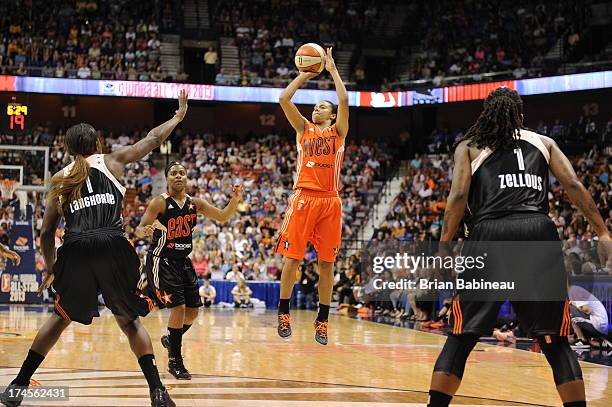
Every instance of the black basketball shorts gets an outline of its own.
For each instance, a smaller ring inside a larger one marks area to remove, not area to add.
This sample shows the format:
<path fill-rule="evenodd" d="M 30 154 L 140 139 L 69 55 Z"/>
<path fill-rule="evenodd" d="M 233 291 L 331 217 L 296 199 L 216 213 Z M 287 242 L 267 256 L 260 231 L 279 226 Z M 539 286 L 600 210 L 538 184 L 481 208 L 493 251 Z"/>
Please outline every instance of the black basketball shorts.
<path fill-rule="evenodd" d="M 113 314 L 133 318 L 147 315 L 154 307 L 154 302 L 137 289 L 140 276 L 139 269 L 140 261 L 133 247 L 124 236 L 91 236 L 65 244 L 58 249 L 54 272 L 55 277 L 51 288 L 55 295 L 55 312 L 65 319 L 75 321 L 86 325 L 91 324 L 93 317 L 99 316 L 98 307 L 98 293 L 102 294 L 106 306 Z"/>
<path fill-rule="evenodd" d="M 474 227 L 469 236 L 469 241 L 495 242 L 514 241 L 560 241 L 553 222 L 545 214 L 516 214 L 501 218 L 481 221 Z M 559 299 L 554 301 L 511 301 L 512 306 L 524 331 L 531 337 L 546 335 L 568 336 L 571 325 L 568 301 Z M 496 324 L 499 311 L 505 301 L 480 301 L 458 292 L 451 305 L 451 333 L 457 335 L 465 333 L 487 336 L 491 334 Z M 514 259 L 508 268 L 502 268 L 501 273 L 507 273 L 507 280 L 515 279 L 517 273 L 524 273 L 529 278 L 533 277 L 550 284 L 560 284 L 562 296 L 566 294 L 566 274 L 561 255 L 561 245 L 559 245 L 559 255 L 553 263 L 547 262 L 550 258 L 550 250 L 541 255 L 545 257 L 541 263 L 532 257 L 523 262 L 518 258 Z M 535 263 L 537 269 L 531 269 Z"/>
<path fill-rule="evenodd" d="M 158 257 L 149 252 L 143 267 L 147 277 L 148 287 L 147 293 L 152 298 L 154 298 L 159 308 L 171 308 L 182 305 L 192 308 L 196 308 L 203 305 L 199 295 L 199 289 L 196 272 L 189 257 L 181 258 Z"/>

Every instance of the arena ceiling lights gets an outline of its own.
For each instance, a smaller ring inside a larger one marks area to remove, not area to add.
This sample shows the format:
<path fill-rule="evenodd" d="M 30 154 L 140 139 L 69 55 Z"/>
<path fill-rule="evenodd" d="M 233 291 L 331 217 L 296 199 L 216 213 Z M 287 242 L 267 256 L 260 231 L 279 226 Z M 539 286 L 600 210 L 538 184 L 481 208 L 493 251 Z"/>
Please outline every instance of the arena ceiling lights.
<path fill-rule="evenodd" d="M 107 80 L 73 79 L 9 76 L 0 75 L 0 91 L 36 93 L 147 98 L 176 99 L 179 89 L 184 88 L 188 89 L 191 100 L 231 102 L 277 103 L 281 88 L 244 87 L 147 82 Z M 521 95 L 532 95 L 608 88 L 612 88 L 612 71 L 599 72 L 476 84 L 398 92 L 367 92 L 349 91 L 349 105 L 355 107 L 386 108 L 394 108 L 424 104 L 435 104 L 484 99 L 491 90 L 501 86 L 506 86 L 517 91 Z M 302 89 L 297 92 L 293 102 L 300 104 L 314 104 L 323 99 L 336 100 L 336 93 L 332 91 Z"/>

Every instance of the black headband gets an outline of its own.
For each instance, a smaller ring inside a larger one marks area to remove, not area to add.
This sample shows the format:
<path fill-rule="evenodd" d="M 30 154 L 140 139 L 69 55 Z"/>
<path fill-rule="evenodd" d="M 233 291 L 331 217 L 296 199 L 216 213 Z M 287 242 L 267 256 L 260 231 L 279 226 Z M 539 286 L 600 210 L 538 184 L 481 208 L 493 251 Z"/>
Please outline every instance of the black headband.
<path fill-rule="evenodd" d="M 173 161 L 166 166 L 164 173 L 167 178 L 167 176 L 172 167 L 177 166 L 177 165 L 183 167 L 186 171 L 186 168 L 181 162 L 177 161 Z"/>

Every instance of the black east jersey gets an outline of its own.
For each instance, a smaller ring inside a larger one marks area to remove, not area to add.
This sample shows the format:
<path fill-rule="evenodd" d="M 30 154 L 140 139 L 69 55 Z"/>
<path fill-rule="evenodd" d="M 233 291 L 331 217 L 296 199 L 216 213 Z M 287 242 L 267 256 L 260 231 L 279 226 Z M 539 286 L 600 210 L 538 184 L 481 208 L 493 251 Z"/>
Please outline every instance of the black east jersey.
<path fill-rule="evenodd" d="M 492 151 L 486 148 L 472 163 L 472 177 L 468 200 L 466 222 L 469 229 L 482 220 L 499 218 L 518 213 L 534 213 L 549 214 L 548 195 L 549 152 L 538 134 L 522 129 L 516 148 L 505 150 Z"/>
<path fill-rule="evenodd" d="M 66 224 L 66 239 L 88 231 L 115 229 L 122 232 L 123 227 L 122 212 L 122 205 L 125 189 L 108 169 L 104 161 L 104 154 L 95 154 L 86 158 L 90 168 L 90 175 L 81 189 L 81 198 L 65 205 L 64 215 Z M 65 175 L 69 174 L 73 164 L 63 169 Z"/>
<path fill-rule="evenodd" d="M 165 212 L 156 219 L 164 226 L 166 230 L 155 229 L 153 236 L 152 244 L 146 259 L 143 270 L 146 274 L 148 283 L 147 291 L 150 297 L 154 298 L 160 308 L 170 308 L 182 305 L 192 308 L 198 307 L 202 305 L 199 295 L 197 277 L 190 258 L 188 256 L 192 249 L 192 235 L 193 229 L 196 224 L 197 212 L 196 205 L 188 195 L 182 207 L 167 193 L 161 195 L 165 200 Z"/>
<path fill-rule="evenodd" d="M 122 217 L 122 203 L 125 189 L 104 164 L 104 155 L 96 154 L 86 158 L 90 168 L 89 176 L 81 190 L 81 198 L 65 205 L 63 214 L 66 222 L 66 232 L 63 245 L 57 250 L 57 257 L 54 267 L 54 279 L 51 289 L 55 295 L 55 312 L 63 318 L 89 325 L 94 317 L 99 316 L 98 307 L 98 294 L 102 294 L 106 306 L 116 315 L 127 317 L 131 319 L 146 315 L 154 307 L 154 303 L 137 288 L 140 279 L 139 266 L 139 258 L 130 242 L 123 236 Z M 64 169 L 64 174 L 69 174 L 72 164 Z"/>
<path fill-rule="evenodd" d="M 164 213 L 158 217 L 158 221 L 166 227 L 165 231 L 155 229 L 150 252 L 157 257 L 168 258 L 184 258 L 190 254 L 192 250 L 192 235 L 193 229 L 196 224 L 197 212 L 196 206 L 191 197 L 187 195 L 182 207 L 167 193 L 161 195 L 165 200 L 166 208 Z"/>

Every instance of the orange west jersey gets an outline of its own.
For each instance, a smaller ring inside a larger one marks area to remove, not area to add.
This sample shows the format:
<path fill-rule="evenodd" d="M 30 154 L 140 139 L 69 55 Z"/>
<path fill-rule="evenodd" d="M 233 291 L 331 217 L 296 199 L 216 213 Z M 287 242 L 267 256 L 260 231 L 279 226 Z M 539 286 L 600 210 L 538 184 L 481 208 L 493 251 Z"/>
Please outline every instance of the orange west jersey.
<path fill-rule="evenodd" d="M 309 121 L 298 143 L 297 174 L 294 189 L 303 188 L 316 191 L 337 192 L 340 190 L 340 173 L 342 166 L 344 155 L 344 140 L 339 136 L 335 124 L 321 130 L 314 124 Z"/>

